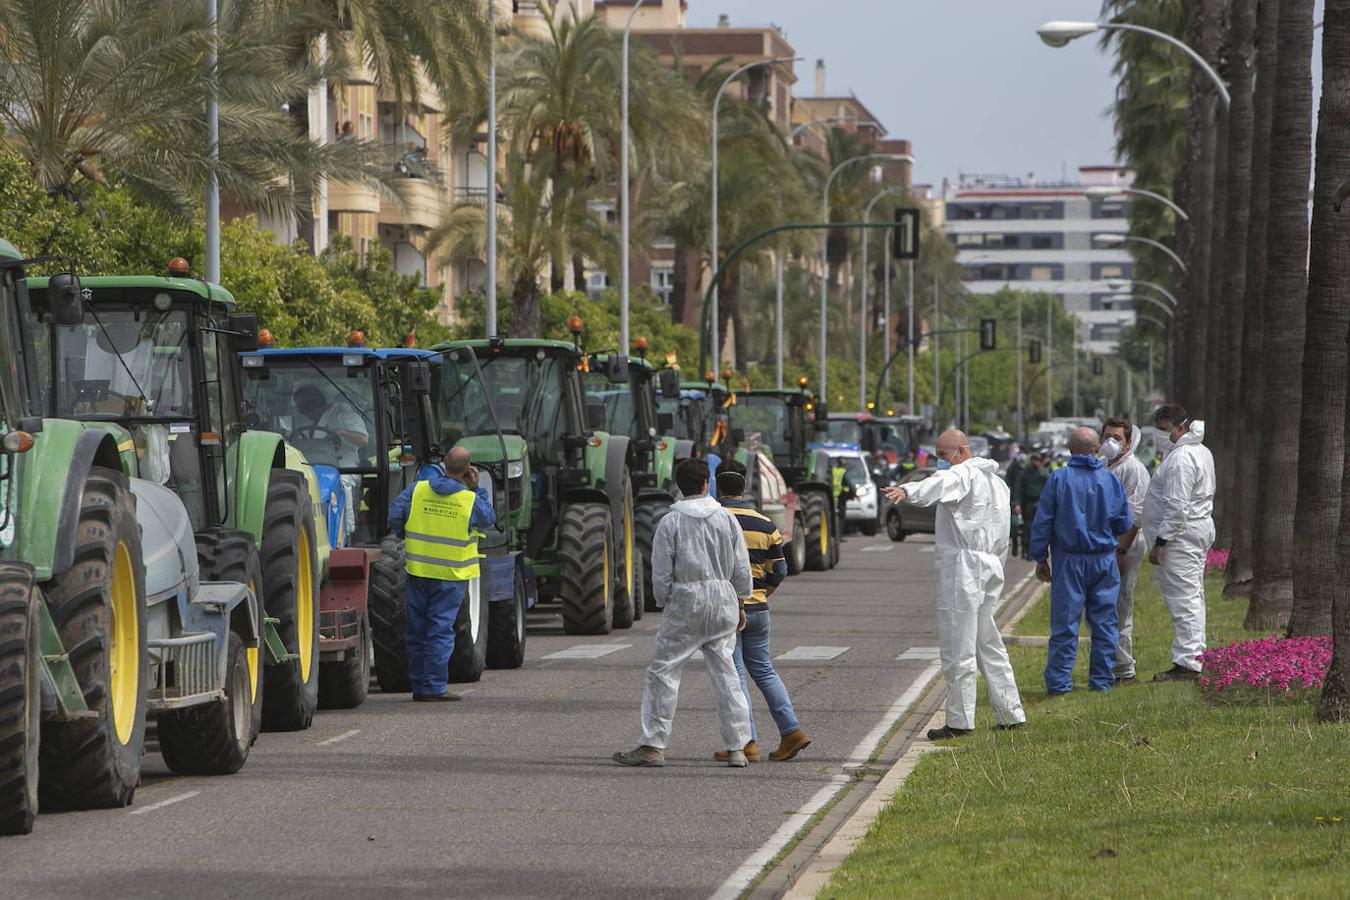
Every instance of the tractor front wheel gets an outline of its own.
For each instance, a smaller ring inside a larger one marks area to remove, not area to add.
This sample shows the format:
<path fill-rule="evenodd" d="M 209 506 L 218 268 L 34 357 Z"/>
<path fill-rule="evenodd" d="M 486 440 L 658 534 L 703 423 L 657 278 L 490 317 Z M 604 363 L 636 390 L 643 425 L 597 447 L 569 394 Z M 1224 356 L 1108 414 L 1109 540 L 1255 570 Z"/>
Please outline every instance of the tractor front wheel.
<path fill-rule="evenodd" d="M 227 775 L 239 771 L 247 760 L 252 742 L 253 703 L 247 649 L 239 635 L 231 630 L 226 647 L 225 695 L 222 701 L 171 712 L 158 719 L 158 735 L 161 754 L 170 770 L 181 775 Z"/>
<path fill-rule="evenodd" d="M 232 582 L 246 585 L 253 594 L 259 634 L 264 634 L 262 579 L 261 562 L 256 543 L 250 533 L 241 530 L 213 527 L 197 533 L 195 537 L 200 579 L 209 582 Z M 261 662 L 263 640 L 259 639 L 257 647 L 245 647 L 246 671 L 249 679 L 251 722 L 251 740 L 255 740 L 261 730 L 263 678 Z"/>
<path fill-rule="evenodd" d="M 319 694 L 319 706 L 323 709 L 355 709 L 363 704 L 367 696 L 369 687 L 372 651 L 371 626 L 364 615 L 359 621 L 359 641 L 356 647 L 346 651 L 343 660 L 321 663 Z"/>
<path fill-rule="evenodd" d="M 405 605 L 406 573 L 403 541 L 391 535 L 382 540 L 380 556 L 371 563 L 368 593 L 368 605 L 374 654 L 375 675 L 382 693 L 408 693 L 411 689 L 406 643 L 406 618 Z"/>
<path fill-rule="evenodd" d="M 522 667 L 525 658 L 526 624 L 528 601 L 524 578 L 519 566 L 515 566 L 513 577 L 513 595 L 510 602 L 499 601 L 489 604 L 487 664 L 491 669 L 512 669 Z"/>
<path fill-rule="evenodd" d="M 808 491 L 801 495 L 804 517 L 805 559 L 806 569 L 814 571 L 825 571 L 832 566 L 832 543 L 833 537 L 827 498 L 819 491 Z"/>
<path fill-rule="evenodd" d="M 806 569 L 806 549 L 807 537 L 805 521 L 801 513 L 795 513 L 794 518 L 793 537 L 790 545 L 785 548 L 788 574 L 794 576 L 799 574 Z"/>
<path fill-rule="evenodd" d="M 481 577 L 467 582 L 466 592 L 455 623 L 455 641 L 449 665 L 449 681 L 453 683 L 472 683 L 480 680 L 485 667 L 488 647 L 488 603 Z"/>
<path fill-rule="evenodd" d="M 658 612 L 652 582 L 651 554 L 656 530 L 661 520 L 670 512 L 671 502 L 665 498 L 641 503 L 637 508 L 634 515 L 634 535 L 636 546 L 642 561 L 643 606 L 646 612 Z"/>
<path fill-rule="evenodd" d="M 26 834 L 31 831 L 38 811 L 39 737 L 41 722 L 39 604 L 41 600 L 34 587 L 32 570 L 27 565 L 4 561 L 0 566 L 0 835 Z"/>
<path fill-rule="evenodd" d="M 565 633 L 586 635 L 609 634 L 613 628 L 615 595 L 613 524 L 609 505 L 598 502 L 577 502 L 564 507 L 559 537 L 561 564 L 559 596 Z"/>

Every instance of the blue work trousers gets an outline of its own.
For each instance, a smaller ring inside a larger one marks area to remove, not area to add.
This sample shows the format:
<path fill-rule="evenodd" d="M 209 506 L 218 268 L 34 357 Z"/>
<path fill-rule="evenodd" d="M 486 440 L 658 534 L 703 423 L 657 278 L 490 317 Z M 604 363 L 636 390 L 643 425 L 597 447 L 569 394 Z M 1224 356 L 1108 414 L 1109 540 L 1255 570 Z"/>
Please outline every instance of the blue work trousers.
<path fill-rule="evenodd" d="M 770 649 L 770 618 L 767 606 L 751 606 L 745 608 L 746 628 L 737 637 L 734 657 L 740 680 L 740 686 L 752 711 L 750 718 L 752 740 L 757 740 L 752 704 L 748 693 L 747 674 L 754 682 L 763 696 L 781 736 L 796 730 L 800 727 L 784 684 L 773 666 Z"/>
<path fill-rule="evenodd" d="M 425 578 L 408 574 L 405 592 L 406 644 L 412 693 L 416 696 L 439 696 L 447 692 L 449 662 L 455 644 L 455 625 L 459 610 L 466 596 L 468 582 Z"/>
<path fill-rule="evenodd" d="M 1091 633 L 1091 657 L 1089 687 L 1094 690 L 1110 690 L 1113 685 L 1113 671 L 1118 637 L 1116 604 L 1120 586 L 1120 576 L 1113 551 L 1090 554 L 1083 554 L 1052 550 L 1052 573 L 1050 615 L 1051 632 L 1044 676 L 1047 690 L 1053 694 L 1072 690 L 1072 673 L 1076 658 L 1079 623 L 1085 612 Z"/>

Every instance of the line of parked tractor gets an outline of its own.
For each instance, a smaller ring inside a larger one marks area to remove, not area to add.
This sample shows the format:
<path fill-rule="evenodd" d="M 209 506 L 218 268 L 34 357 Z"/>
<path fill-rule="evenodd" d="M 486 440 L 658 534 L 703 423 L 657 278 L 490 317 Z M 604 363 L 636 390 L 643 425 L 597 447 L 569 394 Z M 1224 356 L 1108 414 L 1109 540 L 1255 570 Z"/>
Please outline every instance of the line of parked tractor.
<path fill-rule="evenodd" d="M 166 276 L 28 277 L 29 259 L 0 241 L 0 834 L 29 833 L 39 810 L 128 806 L 139 783 L 148 727 L 168 768 L 181 774 L 229 774 L 242 768 L 260 731 L 305 730 L 319 708 L 356 708 L 373 679 L 384 693 L 410 690 L 404 640 L 402 541 L 388 532 L 389 503 L 452 446 L 468 447 L 496 505 L 498 524 L 479 537 L 484 564 L 457 621 L 451 681 L 476 682 L 486 668 L 516 668 L 525 661 L 527 611 L 554 603 L 568 634 L 603 634 L 630 626 L 654 607 L 648 565 L 655 528 L 676 498 L 672 472 L 678 458 L 735 456 L 750 470 L 749 494 L 785 535 L 790 573 L 836 566 L 841 532 L 827 449 L 813 441 L 833 424 L 802 382 L 792 390 L 735 390 L 731 373 L 683 381 L 676 366 L 650 364 L 642 338 L 632 354 L 582 348 L 580 319 L 570 322 L 574 341 L 493 338 L 420 348 L 373 349 L 354 331 L 344 347 L 278 348 L 220 285 L 193 278 L 183 260 L 173 260 Z M 871 442 L 914 425 L 900 419 L 845 416 Z"/>

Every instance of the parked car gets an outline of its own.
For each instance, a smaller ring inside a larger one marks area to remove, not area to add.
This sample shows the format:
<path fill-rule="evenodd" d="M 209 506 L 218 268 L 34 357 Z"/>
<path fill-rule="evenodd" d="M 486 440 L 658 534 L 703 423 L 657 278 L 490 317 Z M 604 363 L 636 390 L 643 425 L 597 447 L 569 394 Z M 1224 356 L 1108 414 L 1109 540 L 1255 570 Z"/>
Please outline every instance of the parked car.
<path fill-rule="evenodd" d="M 908 503 L 896 504 L 883 496 L 881 515 L 888 536 L 893 541 L 902 541 L 910 534 L 932 534 L 935 530 L 935 518 L 936 506 L 923 507 Z M 900 487 L 918 482 L 930 476 L 937 471 L 936 466 L 927 466 L 910 472 L 899 479 L 895 484 Z"/>
<path fill-rule="evenodd" d="M 857 450 L 829 450 L 831 461 L 840 458 L 844 459 L 846 478 L 855 490 L 855 496 L 846 501 L 846 526 L 856 527 L 864 535 L 875 535 L 879 527 L 878 507 L 880 492 L 872 477 L 872 461 L 867 453 Z"/>

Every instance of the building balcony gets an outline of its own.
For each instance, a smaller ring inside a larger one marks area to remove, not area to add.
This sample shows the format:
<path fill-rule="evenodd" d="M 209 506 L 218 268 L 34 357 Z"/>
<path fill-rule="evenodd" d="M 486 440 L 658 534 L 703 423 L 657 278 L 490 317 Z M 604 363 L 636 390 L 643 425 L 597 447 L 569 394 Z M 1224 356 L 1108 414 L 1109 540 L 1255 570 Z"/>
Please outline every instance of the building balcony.
<path fill-rule="evenodd" d="M 381 194 L 377 189 L 362 184 L 345 182 L 329 182 L 328 187 L 328 209 L 333 212 L 356 213 L 380 213 L 382 204 Z"/>
<path fill-rule="evenodd" d="M 445 188 L 438 180 L 410 177 L 399 179 L 397 185 L 403 200 L 401 205 L 391 198 L 381 198 L 379 209 L 379 221 L 384 224 L 430 229 L 440 224 L 443 214 Z"/>

